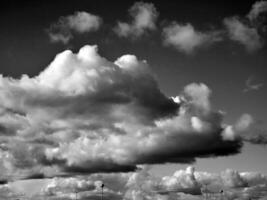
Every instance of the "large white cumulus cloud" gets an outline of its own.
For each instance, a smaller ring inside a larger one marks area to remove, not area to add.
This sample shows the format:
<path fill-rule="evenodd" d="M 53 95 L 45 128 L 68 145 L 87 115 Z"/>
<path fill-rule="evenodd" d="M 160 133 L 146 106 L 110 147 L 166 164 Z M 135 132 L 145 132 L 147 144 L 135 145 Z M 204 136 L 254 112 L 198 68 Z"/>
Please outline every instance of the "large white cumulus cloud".
<path fill-rule="evenodd" d="M 0 147 L 2 159 L 0 164 L 2 180 L 7 173 L 25 177 L 40 174 L 51 176 L 56 174 L 67 175 L 81 173 L 121 171 L 131 171 L 136 169 L 138 164 L 174 162 L 187 163 L 194 162 L 197 157 L 217 156 L 238 153 L 242 144 L 240 136 L 228 137 L 224 130 L 225 126 L 222 122 L 223 114 L 213 110 L 210 101 L 211 90 L 204 84 L 192 83 L 185 87 L 178 97 L 166 97 L 160 90 L 157 82 L 146 61 L 141 61 L 132 55 L 125 55 L 112 62 L 100 56 L 97 51 L 97 46 L 87 46 L 81 48 L 77 54 L 68 50 L 58 54 L 48 67 L 35 77 L 24 75 L 19 79 L 0 76 L 0 114 Z"/>

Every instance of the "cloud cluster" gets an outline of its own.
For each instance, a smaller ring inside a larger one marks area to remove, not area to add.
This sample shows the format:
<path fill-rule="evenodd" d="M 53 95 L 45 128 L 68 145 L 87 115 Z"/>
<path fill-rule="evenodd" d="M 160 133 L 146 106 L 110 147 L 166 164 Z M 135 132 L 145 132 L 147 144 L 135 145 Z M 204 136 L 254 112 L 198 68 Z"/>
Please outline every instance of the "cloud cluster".
<path fill-rule="evenodd" d="M 24 75 L 19 79 L 0 76 L 0 103 L 1 111 L 0 120 L 1 130 L 0 134 L 1 166 L 1 180 L 7 173 L 15 177 L 30 177 L 81 174 L 85 173 L 131 171 L 136 170 L 138 164 L 165 163 L 169 162 L 180 163 L 193 163 L 197 157 L 210 157 L 234 154 L 240 151 L 243 137 L 238 137 L 246 130 L 228 132 L 229 127 L 223 124 L 223 113 L 213 110 L 210 101 L 211 90 L 204 84 L 193 83 L 188 85 L 175 97 L 167 97 L 160 90 L 157 82 L 146 61 L 141 61 L 132 55 L 125 55 L 112 62 L 100 56 L 97 52 L 97 47 L 87 45 L 80 49 L 77 54 L 68 50 L 58 54 L 48 67 L 36 77 L 30 77 Z"/>
<path fill-rule="evenodd" d="M 101 193 L 101 186 L 104 182 L 103 195 L 104 199 L 142 200 L 156 199 L 159 200 L 172 200 L 178 198 L 184 200 L 194 199 L 198 200 L 202 199 L 206 195 L 220 198 L 223 194 L 223 198 L 228 200 L 239 199 L 259 199 L 267 197 L 267 177 L 262 174 L 254 172 L 239 172 L 228 168 L 220 173 L 212 173 L 200 171 L 195 171 L 194 167 L 188 167 L 184 170 L 177 170 L 173 175 L 162 177 L 158 177 L 150 173 L 150 167 L 146 166 L 141 166 L 139 171 L 128 173 L 122 173 L 96 174 L 88 176 L 83 176 L 72 178 L 55 178 L 48 180 L 39 191 L 39 192 L 32 196 L 33 199 L 38 199 L 38 196 L 48 199 L 76 199 L 100 199 Z M 6 185 L 2 187 L 6 192 L 2 194 L 14 195 L 17 192 L 10 186 Z"/>
<path fill-rule="evenodd" d="M 223 19 L 223 28 L 214 28 L 211 30 L 207 30 L 201 31 L 196 29 L 192 23 L 182 23 L 175 21 L 161 27 L 162 39 L 163 46 L 171 46 L 182 53 L 191 54 L 197 50 L 228 39 L 242 45 L 250 53 L 258 50 L 263 47 L 265 41 L 263 39 L 266 32 L 264 23 L 265 21 L 263 14 L 267 12 L 267 5 L 266 1 L 258 1 L 253 4 L 251 9 L 246 16 L 230 16 Z M 112 30 L 120 37 L 135 39 L 149 32 L 154 31 L 158 28 L 156 24 L 159 14 L 159 13 L 153 3 L 140 2 L 136 2 L 129 8 L 129 13 L 131 20 L 130 22 L 126 22 L 118 21 L 116 25 Z M 98 16 L 82 11 L 80 11 L 68 16 L 63 16 L 55 23 L 51 25 L 47 32 L 52 42 L 60 42 L 67 44 L 73 37 L 73 33 L 85 33 L 98 30 L 101 25 L 103 20 Z"/>
<path fill-rule="evenodd" d="M 178 192 L 182 191 L 181 188 L 185 188 L 189 191 L 191 192 L 198 189 L 199 187 L 202 195 L 212 195 L 218 197 L 223 194 L 225 199 L 232 199 L 236 198 L 243 199 L 266 197 L 267 193 L 265 189 L 267 182 L 267 177 L 259 173 L 251 172 L 239 172 L 234 170 L 228 169 L 218 174 L 198 171 L 195 171 L 193 167 L 189 167 L 185 170 L 179 170 L 175 172 L 172 176 L 162 177 L 162 186 L 166 188 L 166 184 L 169 188 L 167 190 L 166 195 L 174 192 Z M 181 199 L 193 199 L 192 196 L 196 193 L 191 193 L 191 197 L 182 196 Z M 203 198 L 197 194 L 199 199 Z"/>
<path fill-rule="evenodd" d="M 266 13 L 267 9 L 266 10 L 267 5 L 266 1 L 258 1 L 253 4 L 252 8 L 248 14 L 244 17 L 238 16 L 227 17 L 223 19 L 224 28 L 210 31 L 200 31 L 196 30 L 194 26 L 189 23 L 185 24 L 181 24 L 177 22 L 174 22 L 168 25 L 163 28 L 163 44 L 175 47 L 178 51 L 190 54 L 194 53 L 197 49 L 209 46 L 215 43 L 228 39 L 239 43 L 245 47 L 248 52 L 253 52 L 262 48 L 264 44 L 264 40 L 262 35 L 265 31 L 263 22 L 265 21 L 259 19 L 262 13 Z"/>
<path fill-rule="evenodd" d="M 100 26 L 102 23 L 102 19 L 98 16 L 82 11 L 78 11 L 72 15 L 61 17 L 60 17 L 58 21 L 52 24 L 51 25 L 47 31 L 51 41 L 54 42 L 61 42 L 65 44 L 67 44 L 73 37 L 73 32 L 80 33 L 78 34 L 86 33 L 98 30 Z"/>
<path fill-rule="evenodd" d="M 60 192 L 61 193 L 63 193 L 65 191 L 73 193 L 77 192 L 90 191 L 95 190 L 95 189 L 97 186 L 95 182 L 88 180 L 80 179 L 72 177 L 70 178 L 55 178 L 50 181 L 43 190 L 42 192 L 46 195 L 50 196 L 55 195 Z"/>
<path fill-rule="evenodd" d="M 6 184 L 4 185 L 0 185 L 0 198 L 1 200 L 3 199 L 7 200 L 11 199 L 9 200 L 14 199 L 19 199 L 24 196 L 23 194 L 19 192 L 15 192 L 10 185 Z"/>
<path fill-rule="evenodd" d="M 130 37 L 135 38 L 140 36 L 144 34 L 146 31 L 150 30 L 155 30 L 156 28 L 156 21 L 159 15 L 155 7 L 152 3 L 137 2 L 129 9 L 129 13 L 132 18 L 132 22 L 131 23 L 121 22 L 119 21 L 114 29 L 115 32 L 118 36 L 123 37 Z"/>

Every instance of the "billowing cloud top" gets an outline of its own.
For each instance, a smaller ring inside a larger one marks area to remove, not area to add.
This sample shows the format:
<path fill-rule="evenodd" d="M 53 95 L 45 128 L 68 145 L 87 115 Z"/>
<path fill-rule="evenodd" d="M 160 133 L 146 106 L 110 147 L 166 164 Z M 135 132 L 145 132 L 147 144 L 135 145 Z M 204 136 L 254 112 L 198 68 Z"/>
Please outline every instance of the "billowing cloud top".
<path fill-rule="evenodd" d="M 0 157 L 1 179 L 7 179 L 19 177 L 33 177 L 41 174 L 45 176 L 68 175 L 79 173 L 122 171 L 130 171 L 135 170 L 138 164 L 171 162 L 188 163 L 194 162 L 196 157 L 204 157 L 226 155 L 238 153 L 242 144 L 242 132 L 246 131 L 248 126 L 242 130 L 221 124 L 223 116 L 220 112 L 213 111 L 210 101 L 211 90 L 204 84 L 193 83 L 185 87 L 178 97 L 172 98 L 166 97 L 160 90 L 156 80 L 146 61 L 141 61 L 132 55 L 125 55 L 112 62 L 100 56 L 97 51 L 97 46 L 86 46 L 81 48 L 77 54 L 68 50 L 58 54 L 49 66 L 36 77 L 31 77 L 24 75 L 19 79 L 0 76 Z"/>

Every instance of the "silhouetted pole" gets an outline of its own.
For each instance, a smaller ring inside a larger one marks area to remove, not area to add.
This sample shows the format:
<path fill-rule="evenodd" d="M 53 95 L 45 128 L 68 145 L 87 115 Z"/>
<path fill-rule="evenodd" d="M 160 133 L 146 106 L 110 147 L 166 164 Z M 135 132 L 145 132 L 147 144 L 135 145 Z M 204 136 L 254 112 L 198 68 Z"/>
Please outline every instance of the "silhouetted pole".
<path fill-rule="evenodd" d="M 207 197 L 208 194 L 207 191 L 207 184 L 205 184 L 205 200 L 207 200 L 208 195 Z"/>
<path fill-rule="evenodd" d="M 223 195 L 224 191 L 222 190 L 220 191 L 221 199 L 222 200 L 223 200 Z"/>
<path fill-rule="evenodd" d="M 103 200 L 103 194 L 104 184 L 102 182 L 101 189 L 101 200 Z"/>

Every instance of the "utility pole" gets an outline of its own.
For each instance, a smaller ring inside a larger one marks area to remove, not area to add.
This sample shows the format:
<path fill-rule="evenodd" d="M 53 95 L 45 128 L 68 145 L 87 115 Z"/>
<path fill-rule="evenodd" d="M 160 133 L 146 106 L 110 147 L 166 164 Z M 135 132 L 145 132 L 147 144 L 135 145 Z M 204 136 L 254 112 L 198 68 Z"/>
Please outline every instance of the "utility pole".
<path fill-rule="evenodd" d="M 101 200 L 103 200 L 103 194 L 104 184 L 102 182 L 101 189 Z"/>
<path fill-rule="evenodd" d="M 207 188 L 207 184 L 205 184 L 205 200 L 209 199 L 208 198 L 208 193 L 207 190 L 208 192 Z"/>
<path fill-rule="evenodd" d="M 220 194 L 221 198 L 219 199 L 223 200 L 223 195 L 224 191 L 222 190 L 221 189 Z"/>

